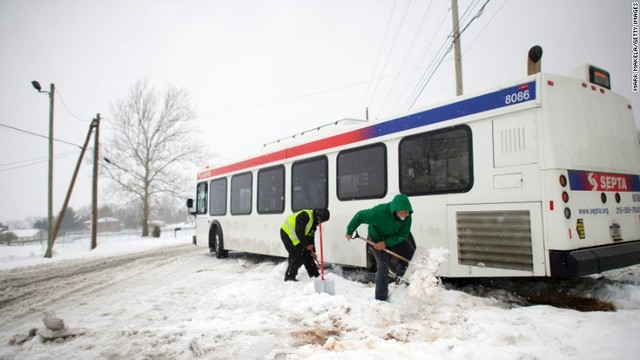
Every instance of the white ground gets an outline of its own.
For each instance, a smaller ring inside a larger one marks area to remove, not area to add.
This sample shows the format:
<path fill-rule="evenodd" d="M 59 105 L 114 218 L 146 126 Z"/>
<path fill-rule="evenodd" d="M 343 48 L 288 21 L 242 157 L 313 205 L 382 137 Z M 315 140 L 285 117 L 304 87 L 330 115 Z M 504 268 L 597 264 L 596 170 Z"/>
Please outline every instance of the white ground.
<path fill-rule="evenodd" d="M 582 312 L 545 306 L 519 307 L 507 304 L 503 299 L 476 297 L 456 290 L 444 290 L 428 273 L 441 259 L 441 253 L 432 252 L 429 262 L 416 273 L 423 278 L 408 288 L 392 286 L 390 303 L 374 301 L 372 285 L 346 279 L 338 266 L 330 270 L 326 281 L 334 281 L 336 294 L 317 293 L 303 268 L 297 283 L 283 282 L 284 261 L 260 261 L 254 256 L 232 252 L 229 259 L 219 260 L 206 249 L 193 246 L 188 236 L 174 238 L 126 240 L 115 243 L 101 242 L 95 250 L 87 251 L 87 241 L 81 241 L 78 249 L 68 245 L 58 247 L 53 259 L 44 259 L 42 245 L 0 247 L 0 359 L 290 359 L 635 359 L 640 347 L 640 266 L 605 274 L 612 282 L 596 294 L 613 302 L 619 310 L 612 312 Z M 67 331 L 58 335 L 45 329 L 41 318 L 44 309 L 52 310 L 66 323 Z"/>

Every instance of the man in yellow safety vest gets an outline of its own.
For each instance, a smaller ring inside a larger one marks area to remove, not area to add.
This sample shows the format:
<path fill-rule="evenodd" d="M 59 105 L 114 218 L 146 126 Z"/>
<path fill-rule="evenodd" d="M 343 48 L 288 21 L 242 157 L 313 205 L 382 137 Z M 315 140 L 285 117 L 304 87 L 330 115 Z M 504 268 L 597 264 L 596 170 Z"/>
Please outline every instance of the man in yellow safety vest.
<path fill-rule="evenodd" d="M 284 281 L 297 281 L 297 276 L 299 268 L 304 265 L 308 273 L 309 277 L 319 277 L 319 272 L 315 261 L 317 257 L 315 250 L 314 238 L 316 229 L 319 224 L 329 220 L 330 214 L 329 209 L 307 209 L 296 212 L 288 217 L 283 223 L 281 227 L 280 234 L 282 241 L 288 253 L 288 266 L 285 275 Z"/>

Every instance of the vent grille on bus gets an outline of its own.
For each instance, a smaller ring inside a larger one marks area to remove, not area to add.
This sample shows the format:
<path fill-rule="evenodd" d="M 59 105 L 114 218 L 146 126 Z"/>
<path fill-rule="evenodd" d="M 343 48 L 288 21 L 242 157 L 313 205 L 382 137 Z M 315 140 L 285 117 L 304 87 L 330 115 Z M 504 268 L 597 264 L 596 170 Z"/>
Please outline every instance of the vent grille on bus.
<path fill-rule="evenodd" d="M 504 129 L 500 131 L 501 149 L 500 149 L 502 153 L 518 153 L 526 151 L 526 145 L 525 126 L 520 127 Z"/>
<path fill-rule="evenodd" d="M 531 239 L 531 228 L 529 211 L 493 211 L 471 212 L 462 211 L 457 213 L 458 255 L 460 264 L 468 265 L 529 271 L 533 271 L 533 265 Z"/>

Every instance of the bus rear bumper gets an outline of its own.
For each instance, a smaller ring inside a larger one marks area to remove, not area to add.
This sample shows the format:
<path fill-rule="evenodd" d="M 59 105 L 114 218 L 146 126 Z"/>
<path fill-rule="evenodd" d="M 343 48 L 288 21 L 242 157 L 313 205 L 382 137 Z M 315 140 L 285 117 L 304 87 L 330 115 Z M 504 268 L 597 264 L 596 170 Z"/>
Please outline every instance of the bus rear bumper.
<path fill-rule="evenodd" d="M 564 278 L 571 277 L 576 277 L 600 273 L 606 271 L 625 267 L 637 264 L 640 264 L 640 241 L 633 241 L 617 244 L 613 244 L 590 248 L 577 250 L 550 250 L 549 256 L 550 262 L 551 276 Z"/>

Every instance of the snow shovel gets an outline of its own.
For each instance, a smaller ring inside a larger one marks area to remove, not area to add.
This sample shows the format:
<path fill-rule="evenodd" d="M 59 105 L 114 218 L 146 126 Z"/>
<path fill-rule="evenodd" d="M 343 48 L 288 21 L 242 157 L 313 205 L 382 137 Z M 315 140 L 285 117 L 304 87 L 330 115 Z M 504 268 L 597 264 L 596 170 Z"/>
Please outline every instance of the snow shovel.
<path fill-rule="evenodd" d="M 321 279 L 315 279 L 314 285 L 316 293 L 321 293 L 325 292 L 331 295 L 335 295 L 335 291 L 334 284 L 333 280 L 325 280 L 324 273 L 323 243 L 322 225 L 320 222 L 319 226 L 320 240 L 320 261 Z"/>
<path fill-rule="evenodd" d="M 407 263 L 408 266 L 402 278 L 405 279 L 409 279 L 415 270 L 411 265 L 411 261 L 403 256 L 396 253 L 384 247 L 383 251 Z M 413 257 L 419 259 L 423 258 L 426 253 L 426 249 L 418 246 L 415 250 Z M 373 246 L 375 245 L 375 242 L 364 238 L 359 235 L 357 231 L 356 231 L 353 237 L 360 239 L 368 243 Z M 408 282 L 404 280 L 401 281 L 408 284 Z"/>

